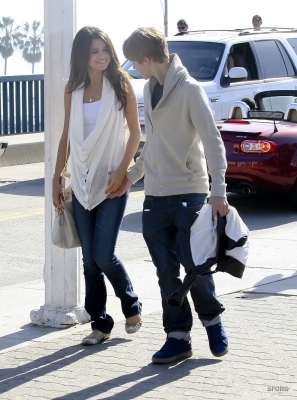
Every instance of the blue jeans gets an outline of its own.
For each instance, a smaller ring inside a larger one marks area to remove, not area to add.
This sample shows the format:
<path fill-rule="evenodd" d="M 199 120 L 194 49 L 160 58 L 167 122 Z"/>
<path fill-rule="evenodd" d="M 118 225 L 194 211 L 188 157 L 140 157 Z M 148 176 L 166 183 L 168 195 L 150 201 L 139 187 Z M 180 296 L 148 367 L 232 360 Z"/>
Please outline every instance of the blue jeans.
<path fill-rule="evenodd" d="M 163 314 L 163 325 L 166 333 L 174 331 L 183 331 L 187 332 L 191 330 L 193 322 L 190 306 L 187 297 L 180 308 L 171 306 L 167 303 L 167 298 L 179 287 L 182 282 L 180 278 L 180 263 L 184 266 L 186 272 L 194 267 L 190 246 L 190 228 L 197 217 L 197 213 L 206 201 L 206 194 L 188 194 L 158 197 L 152 196 L 146 196 L 143 205 L 143 235 L 146 242 L 154 264 L 156 267 L 162 300 Z M 195 310 L 201 320 L 211 320 L 223 312 L 224 308 L 217 298 L 215 292 L 215 287 L 212 275 L 205 275 L 198 279 L 192 287 L 190 292 L 194 304 Z"/>
<path fill-rule="evenodd" d="M 108 278 L 114 288 L 115 294 L 121 301 L 122 311 L 126 318 L 136 315 L 141 312 L 141 304 L 138 300 L 138 296 L 134 293 L 132 284 L 128 275 L 122 263 L 114 254 L 116 242 L 123 217 L 128 197 L 128 192 L 122 196 L 105 200 L 93 209 L 91 211 L 87 210 L 81 205 L 73 193 L 73 204 L 74 216 L 82 249 L 86 293 L 85 296 L 85 308 L 91 317 L 93 330 L 99 330 L 105 333 L 110 333 L 114 324 L 112 317 L 106 313 L 107 292 L 104 275 Z"/>

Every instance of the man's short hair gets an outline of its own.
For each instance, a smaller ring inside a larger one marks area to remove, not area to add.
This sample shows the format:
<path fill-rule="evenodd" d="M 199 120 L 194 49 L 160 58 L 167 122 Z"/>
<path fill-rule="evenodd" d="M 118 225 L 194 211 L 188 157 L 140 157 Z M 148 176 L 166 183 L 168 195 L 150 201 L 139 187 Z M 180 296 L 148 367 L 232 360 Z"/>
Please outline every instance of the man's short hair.
<path fill-rule="evenodd" d="M 149 58 L 156 62 L 162 63 L 166 60 L 169 60 L 169 56 L 168 47 L 165 36 L 162 32 L 157 29 L 153 27 L 143 27 L 137 29 L 124 41 L 123 46 L 123 53 L 126 58 L 132 61 L 135 61 L 139 63 L 142 63 L 145 57 Z"/>
<path fill-rule="evenodd" d="M 180 19 L 177 23 L 177 25 L 186 25 L 184 26 L 188 27 L 188 24 L 186 20 L 184 19 Z"/>
<path fill-rule="evenodd" d="M 262 19 L 260 15 L 254 15 L 252 19 L 252 20 L 256 20 L 255 19 L 259 21 L 257 22 L 262 22 Z"/>

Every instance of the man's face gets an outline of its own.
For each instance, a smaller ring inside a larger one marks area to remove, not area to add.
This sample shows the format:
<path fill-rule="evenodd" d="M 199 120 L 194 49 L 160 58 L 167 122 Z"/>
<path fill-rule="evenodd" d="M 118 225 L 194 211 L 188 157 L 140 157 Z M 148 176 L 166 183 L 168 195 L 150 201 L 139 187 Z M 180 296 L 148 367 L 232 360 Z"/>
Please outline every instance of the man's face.
<path fill-rule="evenodd" d="M 179 24 L 181 25 L 177 25 L 177 28 L 179 32 L 183 32 L 187 31 L 188 27 L 184 24 Z"/>
<path fill-rule="evenodd" d="M 150 59 L 146 58 L 145 58 L 142 63 L 136 62 L 138 61 L 133 61 L 133 65 L 134 69 L 138 71 L 143 77 L 144 79 L 148 79 L 152 76 L 151 65 Z"/>
<path fill-rule="evenodd" d="M 253 18 L 252 23 L 255 29 L 256 28 L 260 28 L 262 21 L 258 18 Z"/>

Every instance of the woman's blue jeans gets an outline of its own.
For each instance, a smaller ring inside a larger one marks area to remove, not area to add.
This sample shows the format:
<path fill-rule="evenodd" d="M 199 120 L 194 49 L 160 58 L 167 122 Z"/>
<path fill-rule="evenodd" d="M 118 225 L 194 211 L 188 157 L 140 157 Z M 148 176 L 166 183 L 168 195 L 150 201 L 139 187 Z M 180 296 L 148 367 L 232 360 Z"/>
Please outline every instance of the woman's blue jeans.
<path fill-rule="evenodd" d="M 154 196 L 146 196 L 143 205 L 143 235 L 146 242 L 154 264 L 157 270 L 158 281 L 160 288 L 162 300 L 163 314 L 163 325 L 166 333 L 174 331 L 183 331 L 187 332 L 191 331 L 193 320 L 190 306 L 187 297 L 183 302 L 180 308 L 171 306 L 166 302 L 168 298 L 182 283 L 180 276 L 180 264 L 184 265 L 186 272 L 194 267 L 190 245 L 190 228 L 197 217 L 197 213 L 202 207 L 206 199 L 206 194 L 188 194 L 158 197 Z M 212 275 L 206 275 L 196 280 L 190 291 L 196 312 L 201 320 L 211 320 L 223 312 L 224 308 L 217 298 L 215 292 L 215 287 Z"/>
<path fill-rule="evenodd" d="M 116 295 L 120 300 L 123 313 L 126 318 L 136 315 L 141 312 L 141 303 L 139 302 L 137 294 L 134 293 L 132 284 L 128 275 L 122 263 L 114 254 L 116 242 L 123 217 L 128 197 L 128 192 L 122 196 L 111 199 L 107 199 L 91 210 L 87 210 L 81 205 L 73 193 L 73 204 L 74 216 L 82 249 L 85 284 L 85 308 L 91 318 L 93 330 L 99 330 L 105 333 L 110 333 L 114 324 L 112 317 L 106 313 L 107 293 L 104 276 L 106 276 L 113 286 Z"/>

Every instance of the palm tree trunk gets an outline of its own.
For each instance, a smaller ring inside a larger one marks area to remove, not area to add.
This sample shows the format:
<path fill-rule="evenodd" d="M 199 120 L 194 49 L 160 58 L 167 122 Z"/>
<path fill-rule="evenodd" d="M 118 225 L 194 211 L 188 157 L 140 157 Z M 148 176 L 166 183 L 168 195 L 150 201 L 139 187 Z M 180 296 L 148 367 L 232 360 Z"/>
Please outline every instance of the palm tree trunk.
<path fill-rule="evenodd" d="M 34 61 L 32 64 L 32 74 L 34 74 Z"/>
<path fill-rule="evenodd" d="M 7 71 L 7 58 L 3 59 L 5 60 L 4 63 L 4 75 L 6 75 Z"/>

